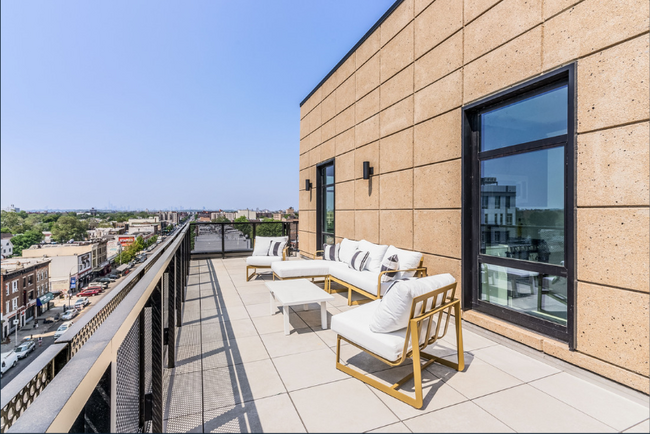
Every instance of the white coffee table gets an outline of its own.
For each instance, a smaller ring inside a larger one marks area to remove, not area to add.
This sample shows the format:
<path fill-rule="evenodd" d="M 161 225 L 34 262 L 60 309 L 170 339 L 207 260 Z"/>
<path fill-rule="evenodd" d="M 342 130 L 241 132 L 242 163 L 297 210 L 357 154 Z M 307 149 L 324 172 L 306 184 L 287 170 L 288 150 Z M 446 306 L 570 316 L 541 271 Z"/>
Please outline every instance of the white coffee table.
<path fill-rule="evenodd" d="M 322 289 L 306 279 L 293 279 L 295 280 L 273 281 L 267 281 L 265 283 L 270 292 L 270 311 L 272 316 L 274 314 L 278 305 L 283 306 L 284 324 L 284 329 L 285 335 L 290 335 L 289 306 L 304 305 L 304 310 L 308 309 L 307 303 L 320 303 L 321 307 L 321 324 L 323 329 L 327 329 L 327 320 L 326 301 L 335 300 L 333 296 L 327 293 Z"/>

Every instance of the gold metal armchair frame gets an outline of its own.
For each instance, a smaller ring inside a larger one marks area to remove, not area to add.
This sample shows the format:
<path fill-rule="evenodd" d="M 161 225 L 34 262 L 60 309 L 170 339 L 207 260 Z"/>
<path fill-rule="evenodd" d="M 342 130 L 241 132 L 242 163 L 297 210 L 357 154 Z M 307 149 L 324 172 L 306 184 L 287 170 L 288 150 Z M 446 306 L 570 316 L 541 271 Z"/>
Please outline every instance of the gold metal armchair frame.
<path fill-rule="evenodd" d="M 464 368 L 464 360 L 461 318 L 460 300 L 455 298 L 456 283 L 449 285 L 422 295 L 413 299 L 411 307 L 410 316 L 401 357 L 395 361 L 388 360 L 339 335 L 337 337 L 336 368 L 397 399 L 419 409 L 423 406 L 422 377 L 422 370 L 436 362 L 462 372 Z M 411 358 L 413 363 L 413 372 L 391 385 L 384 383 L 340 362 L 340 353 L 341 339 L 378 359 L 392 367 L 402 364 L 407 358 Z M 423 350 L 445 336 L 447 332 L 452 309 L 454 310 L 457 352 L 457 363 L 425 353 Z M 414 378 L 415 397 L 397 389 L 411 379 Z M 444 313 L 445 317 L 442 335 L 440 331 Z M 421 359 L 427 359 L 425 363 L 421 365 Z M 436 316 L 434 331 L 432 324 Z"/>
<path fill-rule="evenodd" d="M 250 279 L 259 274 L 256 269 L 271 269 L 271 266 L 257 266 L 247 265 L 246 268 L 246 281 L 250 281 Z M 285 261 L 288 251 L 289 246 L 288 245 L 283 249 L 282 254 L 282 261 Z M 250 269 L 253 269 L 253 273 L 248 274 Z"/>

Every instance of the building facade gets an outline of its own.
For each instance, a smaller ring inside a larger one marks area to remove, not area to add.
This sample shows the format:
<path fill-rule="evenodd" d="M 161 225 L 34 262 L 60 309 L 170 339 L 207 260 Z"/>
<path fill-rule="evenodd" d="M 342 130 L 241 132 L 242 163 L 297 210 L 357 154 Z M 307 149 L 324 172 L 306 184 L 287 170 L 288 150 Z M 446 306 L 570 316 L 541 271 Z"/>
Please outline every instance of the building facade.
<path fill-rule="evenodd" d="M 57 245 L 44 245 L 39 248 L 32 248 L 23 250 L 22 255 L 25 258 L 49 258 L 51 261 L 51 283 L 52 289 L 59 291 L 67 291 L 71 288 L 75 293 L 80 288 L 87 285 L 94 278 L 93 269 L 94 263 L 102 264 L 107 262 L 107 253 L 106 240 Z M 94 254 L 103 261 L 94 261 Z"/>
<path fill-rule="evenodd" d="M 18 327 L 22 327 L 46 310 L 51 297 L 49 281 L 50 277 L 49 268 L 50 259 L 27 259 L 22 258 L 3 261 L 1 267 L 3 290 L 2 305 L 2 316 L 3 320 L 2 331 L 2 339 L 6 338 L 9 334 L 15 330 L 14 320 L 18 320 Z"/>
<path fill-rule="evenodd" d="M 301 104 L 299 173 L 300 250 L 309 257 L 324 244 L 347 238 L 375 242 L 423 252 L 429 274 L 449 272 L 459 281 L 465 320 L 642 391 L 649 393 L 649 156 L 649 13 L 647 1 L 437 0 L 398 0 L 393 6 Z"/>
<path fill-rule="evenodd" d="M 3 258 L 7 258 L 13 255 L 13 245 L 11 242 L 11 238 L 14 236 L 11 234 L 2 233 L 1 244 L 1 254 Z"/>

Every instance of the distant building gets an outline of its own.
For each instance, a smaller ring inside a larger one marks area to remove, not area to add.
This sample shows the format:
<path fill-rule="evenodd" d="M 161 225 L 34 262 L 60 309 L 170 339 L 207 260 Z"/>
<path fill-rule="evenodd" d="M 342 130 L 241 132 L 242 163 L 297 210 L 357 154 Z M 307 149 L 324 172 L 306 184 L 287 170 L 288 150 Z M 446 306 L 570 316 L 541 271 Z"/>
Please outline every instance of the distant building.
<path fill-rule="evenodd" d="M 244 210 L 238 210 L 235 218 L 238 218 L 243 216 L 247 218 L 249 220 L 253 220 L 258 218 L 256 212 L 252 210 L 246 209 Z"/>
<path fill-rule="evenodd" d="M 175 225 L 178 224 L 178 212 L 174 211 L 160 211 L 158 214 L 159 219 L 161 222 L 170 223 Z"/>
<path fill-rule="evenodd" d="M 32 321 L 34 317 L 48 309 L 49 302 L 52 298 L 50 284 L 49 259 L 34 259 L 16 258 L 11 260 L 4 260 L 0 266 L 2 275 L 2 335 L 3 339 L 16 329 L 13 323 L 14 318 L 19 320 L 18 327 L 23 327 L 27 322 Z"/>
<path fill-rule="evenodd" d="M 160 232 L 161 228 L 160 220 L 158 216 L 148 218 L 144 219 L 129 219 L 128 224 L 128 234 L 156 234 Z"/>
<path fill-rule="evenodd" d="M 293 207 L 288 207 L 290 208 L 286 209 L 285 213 L 288 214 L 295 214 L 295 211 Z"/>
<path fill-rule="evenodd" d="M 43 238 L 43 243 L 44 243 L 48 244 L 52 242 L 52 232 L 48 231 L 44 231 L 42 232 Z"/>
<path fill-rule="evenodd" d="M 3 258 L 7 258 L 13 255 L 13 244 L 11 243 L 11 239 L 13 236 L 13 234 L 10 234 L 2 233 L 1 244 L 1 254 Z"/>

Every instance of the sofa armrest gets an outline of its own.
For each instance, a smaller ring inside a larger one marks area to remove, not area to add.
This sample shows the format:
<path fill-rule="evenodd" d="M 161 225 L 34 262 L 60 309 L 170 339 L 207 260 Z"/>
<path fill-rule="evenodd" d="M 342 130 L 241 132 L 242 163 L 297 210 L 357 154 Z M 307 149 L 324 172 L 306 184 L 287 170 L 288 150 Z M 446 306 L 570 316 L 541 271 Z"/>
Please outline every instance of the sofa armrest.
<path fill-rule="evenodd" d="M 408 269 L 402 270 L 386 270 L 380 272 L 378 277 L 377 296 L 379 299 L 381 296 L 381 279 L 382 275 L 388 273 L 411 272 L 415 272 L 420 275 L 417 277 L 425 277 L 427 272 L 427 267 L 419 267 L 417 268 Z"/>
<path fill-rule="evenodd" d="M 283 250 L 282 259 L 284 262 L 286 259 L 289 248 L 289 245 L 287 244 Z"/>

